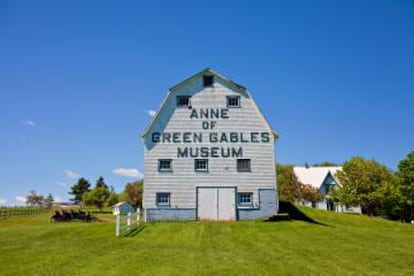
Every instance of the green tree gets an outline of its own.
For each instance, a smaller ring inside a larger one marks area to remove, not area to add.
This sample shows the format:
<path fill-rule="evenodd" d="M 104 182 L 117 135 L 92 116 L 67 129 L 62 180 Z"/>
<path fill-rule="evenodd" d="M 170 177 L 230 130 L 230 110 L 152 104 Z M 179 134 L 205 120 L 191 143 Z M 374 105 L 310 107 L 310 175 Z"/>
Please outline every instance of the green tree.
<path fill-rule="evenodd" d="M 47 197 L 44 199 L 44 203 L 45 207 L 49 208 L 50 209 L 53 205 L 54 199 L 51 193 L 49 193 Z"/>
<path fill-rule="evenodd" d="M 144 181 L 141 180 L 130 183 L 127 183 L 124 188 L 124 190 L 120 196 L 120 200 L 122 201 L 126 201 L 132 205 L 133 207 L 137 208 L 142 206 L 142 200 L 143 186 L 143 182 Z"/>
<path fill-rule="evenodd" d="M 42 195 L 38 194 L 33 190 L 31 190 L 29 195 L 26 196 L 26 204 L 30 206 L 42 206 L 44 201 L 44 197 Z"/>
<path fill-rule="evenodd" d="M 318 189 L 314 187 L 309 184 L 300 184 L 300 200 L 303 201 L 311 202 L 313 207 L 318 201 L 319 201 L 323 199 L 324 197 L 324 195 L 320 193 Z"/>
<path fill-rule="evenodd" d="M 82 198 L 84 193 L 90 191 L 90 185 L 89 181 L 84 178 L 80 178 L 75 185 L 71 186 L 71 191 L 68 193 L 74 196 L 74 197 L 69 200 L 76 202 L 74 203 L 79 204 L 81 201 L 82 203 Z"/>
<path fill-rule="evenodd" d="M 109 196 L 109 191 L 107 188 L 103 187 L 96 187 L 89 191 L 84 193 L 82 198 L 85 205 L 95 205 L 98 209 L 102 210 L 102 208 L 107 200 Z"/>
<path fill-rule="evenodd" d="M 107 199 L 106 204 L 109 208 L 110 207 L 114 205 L 119 202 L 119 195 L 115 192 L 112 190 L 109 193 L 109 195 Z"/>
<path fill-rule="evenodd" d="M 339 166 L 338 164 L 328 161 L 323 161 L 323 162 L 312 165 L 315 167 L 330 167 Z"/>
<path fill-rule="evenodd" d="M 400 215 L 401 219 L 407 222 L 414 219 L 414 151 L 411 151 L 406 158 L 400 161 L 398 165 L 398 170 L 396 174 L 397 178 L 398 201 L 399 205 Z"/>
<path fill-rule="evenodd" d="M 391 188 L 393 184 L 393 173 L 383 165 L 374 160 L 367 160 L 361 157 L 353 157 L 344 163 L 342 171 L 337 171 L 337 176 L 341 184 L 335 192 L 335 196 L 338 198 L 340 203 L 349 206 L 361 206 L 362 211 L 363 213 L 371 216 L 380 214 L 384 205 L 391 194 Z"/>
<path fill-rule="evenodd" d="M 276 168 L 277 172 L 277 179 L 279 194 L 280 199 L 292 202 L 298 201 L 300 198 L 300 184 L 296 176 L 293 171 L 293 165 L 287 165 L 277 164 Z"/>
<path fill-rule="evenodd" d="M 96 187 L 103 187 L 107 189 L 108 189 L 108 187 L 105 182 L 103 177 L 101 176 L 97 179 L 96 183 Z"/>

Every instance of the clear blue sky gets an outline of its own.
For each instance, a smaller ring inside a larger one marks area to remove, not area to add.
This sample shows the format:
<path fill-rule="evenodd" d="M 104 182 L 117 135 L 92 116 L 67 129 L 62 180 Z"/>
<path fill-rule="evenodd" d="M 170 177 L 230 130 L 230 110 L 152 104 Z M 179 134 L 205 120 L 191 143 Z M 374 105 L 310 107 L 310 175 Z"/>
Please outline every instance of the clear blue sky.
<path fill-rule="evenodd" d="M 278 162 L 301 165 L 325 161 L 342 162 L 355 155 L 374 158 L 393 169 L 414 147 L 414 1 L 198 1 L 75 1 L 0 1 L 0 204 L 15 204 L 32 189 L 43 194 L 51 193 L 64 200 L 68 199 L 69 186 L 75 184 L 77 175 L 87 177 L 93 184 L 100 175 L 119 192 L 125 183 L 137 179 L 121 175 L 143 173 L 143 145 L 139 136 L 150 120 L 149 110 L 157 109 L 168 88 L 208 66 L 248 88 L 273 127 L 281 135 L 276 151 Z M 121 170 L 114 174 L 114 169 L 135 169 L 140 172 Z"/>

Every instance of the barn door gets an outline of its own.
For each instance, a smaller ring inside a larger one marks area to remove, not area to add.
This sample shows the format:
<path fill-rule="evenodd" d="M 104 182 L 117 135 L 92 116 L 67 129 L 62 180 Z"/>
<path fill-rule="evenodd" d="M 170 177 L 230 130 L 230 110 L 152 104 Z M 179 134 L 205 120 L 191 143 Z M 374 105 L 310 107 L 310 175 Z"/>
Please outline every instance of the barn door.
<path fill-rule="evenodd" d="M 236 205 L 235 198 L 236 189 L 231 187 L 221 188 L 197 188 L 197 208 L 198 220 L 236 220 Z"/>

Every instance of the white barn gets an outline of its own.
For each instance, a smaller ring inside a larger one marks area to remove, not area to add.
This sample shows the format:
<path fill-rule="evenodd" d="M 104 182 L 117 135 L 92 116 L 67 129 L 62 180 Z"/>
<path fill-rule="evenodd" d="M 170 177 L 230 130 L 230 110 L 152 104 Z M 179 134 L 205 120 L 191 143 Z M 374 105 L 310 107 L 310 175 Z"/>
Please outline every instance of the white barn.
<path fill-rule="evenodd" d="M 308 202 L 305 205 L 319 209 L 340 212 L 344 212 L 361 213 L 360 207 L 348 207 L 340 205 L 336 205 L 332 200 L 329 200 L 329 191 L 336 186 L 341 184 L 335 174 L 340 170 L 342 170 L 342 166 L 311 167 L 305 166 L 303 167 L 299 166 L 295 166 L 293 170 L 299 182 L 303 184 L 308 184 L 315 188 L 322 194 L 325 196 L 322 200 L 316 203 L 316 205 L 312 206 L 312 203 Z"/>
<path fill-rule="evenodd" d="M 276 180 L 274 146 L 277 136 L 255 103 L 247 89 L 210 69 L 206 69 L 171 88 L 154 117 L 142 136 L 145 147 L 143 205 L 145 219 L 149 221 L 162 220 L 240 220 L 271 216 L 277 213 L 278 207 Z"/>

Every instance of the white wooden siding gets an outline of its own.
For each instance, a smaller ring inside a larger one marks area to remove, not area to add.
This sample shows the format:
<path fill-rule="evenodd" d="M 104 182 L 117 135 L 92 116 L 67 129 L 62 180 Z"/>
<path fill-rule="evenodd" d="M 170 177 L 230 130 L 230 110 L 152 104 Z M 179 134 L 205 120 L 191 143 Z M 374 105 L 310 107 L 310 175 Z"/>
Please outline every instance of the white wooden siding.
<path fill-rule="evenodd" d="M 181 208 L 196 208 L 196 186 L 237 186 L 238 192 L 253 192 L 253 204 L 258 205 L 258 188 L 276 189 L 276 184 L 273 134 L 265 119 L 253 101 L 246 92 L 236 90 L 219 79 L 215 78 L 214 88 L 202 88 L 202 77 L 197 80 L 175 91 L 169 93 L 163 108 L 144 138 L 145 148 L 145 159 L 144 170 L 145 178 L 143 202 L 145 208 L 156 208 L 155 196 L 157 192 L 171 192 L 171 206 Z M 206 138 L 202 143 L 191 144 L 187 143 L 160 143 L 154 144 L 151 139 L 154 132 L 192 132 L 203 133 L 204 139 L 212 132 L 240 132 L 247 136 L 252 132 L 269 132 L 270 143 L 209 143 Z M 177 147 L 200 147 L 204 146 L 226 147 L 243 147 L 243 158 L 251 159 L 251 172 L 237 172 L 237 162 L 235 158 L 209 158 L 209 173 L 194 171 L 194 158 L 177 158 Z M 211 119 L 218 122 L 214 130 L 203 130 L 201 126 L 203 119 L 190 119 L 191 110 L 187 108 L 176 108 L 176 99 L 178 95 L 192 95 L 191 104 L 194 109 L 205 108 L 227 108 L 227 100 L 226 96 L 239 95 L 241 99 L 241 108 L 228 108 L 229 119 Z M 172 173 L 158 171 L 158 159 L 172 159 Z"/>

